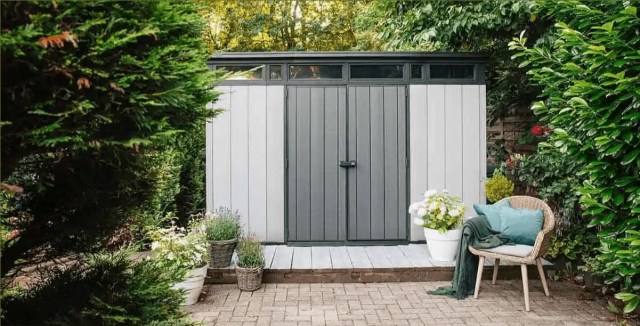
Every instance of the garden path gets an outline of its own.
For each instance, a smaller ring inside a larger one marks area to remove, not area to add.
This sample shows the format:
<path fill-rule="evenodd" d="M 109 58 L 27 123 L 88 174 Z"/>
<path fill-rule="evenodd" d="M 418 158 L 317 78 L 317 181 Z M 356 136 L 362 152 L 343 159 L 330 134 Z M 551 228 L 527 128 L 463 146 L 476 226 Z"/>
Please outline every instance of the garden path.
<path fill-rule="evenodd" d="M 585 294 L 579 286 L 565 282 L 550 282 L 551 297 L 545 297 L 539 282 L 530 282 L 531 292 L 531 312 L 524 312 L 521 280 L 503 280 L 492 286 L 490 281 L 483 281 L 481 295 L 476 301 L 471 297 L 461 301 L 448 297 L 428 295 L 426 291 L 450 283 L 444 282 L 348 283 L 264 284 L 262 288 L 254 292 L 241 292 L 232 284 L 208 285 L 205 289 L 208 293 L 202 295 L 200 303 L 183 308 L 190 313 L 194 321 L 200 321 L 207 325 L 276 325 L 280 326 L 307 325 L 500 325 L 615 325 L 615 318 L 605 309 L 606 305 L 601 299 L 583 300 Z"/>

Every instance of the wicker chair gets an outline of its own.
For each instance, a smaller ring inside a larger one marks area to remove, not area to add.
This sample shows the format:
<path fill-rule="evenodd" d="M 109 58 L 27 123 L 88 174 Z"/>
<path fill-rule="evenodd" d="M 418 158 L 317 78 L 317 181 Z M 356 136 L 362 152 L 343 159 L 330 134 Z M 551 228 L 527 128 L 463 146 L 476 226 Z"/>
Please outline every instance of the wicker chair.
<path fill-rule="evenodd" d="M 542 229 L 538 234 L 533 246 L 517 245 L 506 245 L 495 248 L 482 250 L 469 247 L 471 253 L 479 256 L 479 261 L 476 284 L 475 286 L 474 299 L 478 297 L 484 264 L 486 258 L 492 258 L 495 260 L 493 272 L 492 285 L 496 282 L 500 260 L 506 260 L 519 263 L 521 267 L 525 304 L 526 311 L 530 311 L 527 268 L 527 264 L 536 264 L 541 280 L 545 295 L 549 297 L 549 292 L 542 264 L 541 258 L 549 247 L 550 240 L 555 224 L 555 218 L 553 213 L 549 206 L 544 202 L 537 198 L 526 196 L 513 196 L 500 201 L 508 200 L 511 207 L 515 208 L 534 209 L 542 209 L 544 216 L 544 220 Z"/>

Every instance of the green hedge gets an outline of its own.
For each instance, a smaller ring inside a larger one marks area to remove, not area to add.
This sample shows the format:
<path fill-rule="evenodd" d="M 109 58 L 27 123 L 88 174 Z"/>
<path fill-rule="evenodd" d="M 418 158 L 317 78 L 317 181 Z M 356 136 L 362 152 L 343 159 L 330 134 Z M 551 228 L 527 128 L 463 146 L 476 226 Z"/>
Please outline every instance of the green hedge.
<path fill-rule="evenodd" d="M 625 312 L 632 312 L 640 302 L 640 195 L 640 89 L 640 54 L 638 50 L 640 46 L 638 9 L 632 5 L 635 1 L 607 1 L 583 2 L 575 0 L 539 0 L 536 9 L 539 14 L 556 22 L 551 41 L 527 48 L 525 36 L 514 40 L 510 45 L 522 67 L 528 67 L 531 78 L 543 88 L 542 100 L 533 104 L 533 111 L 554 130 L 549 141 L 541 146 L 559 151 L 579 165 L 578 173 L 586 179 L 579 188 L 581 205 L 585 208 L 584 215 L 590 218 L 589 226 L 597 228 L 600 242 L 599 254 L 589 265 L 594 271 L 606 275 L 608 284 L 621 284 L 621 292 L 616 296 L 626 302 Z"/>

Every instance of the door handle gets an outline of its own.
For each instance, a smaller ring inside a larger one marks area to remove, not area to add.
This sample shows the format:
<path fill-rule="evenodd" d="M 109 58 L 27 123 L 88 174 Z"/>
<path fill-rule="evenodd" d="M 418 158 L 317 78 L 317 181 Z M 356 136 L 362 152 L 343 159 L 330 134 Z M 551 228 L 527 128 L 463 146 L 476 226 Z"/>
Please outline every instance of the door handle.
<path fill-rule="evenodd" d="M 341 161 L 339 162 L 339 166 L 345 168 L 352 168 L 356 167 L 356 161 L 354 160 L 350 160 L 352 161 Z"/>

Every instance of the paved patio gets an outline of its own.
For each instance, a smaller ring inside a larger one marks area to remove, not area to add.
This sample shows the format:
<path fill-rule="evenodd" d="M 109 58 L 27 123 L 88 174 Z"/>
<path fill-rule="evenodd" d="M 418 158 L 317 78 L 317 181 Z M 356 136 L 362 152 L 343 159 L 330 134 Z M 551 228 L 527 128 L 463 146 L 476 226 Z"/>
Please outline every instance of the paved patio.
<path fill-rule="evenodd" d="M 362 283 L 302 284 L 264 284 L 260 290 L 253 292 L 240 292 L 235 284 L 208 285 L 199 303 L 184 309 L 192 314 L 193 321 L 200 321 L 208 325 L 387 325 L 537 325 L 615 325 L 615 318 L 605 309 L 605 303 L 599 300 L 591 301 L 580 300 L 582 291 L 578 286 L 563 282 L 550 282 L 551 297 L 545 297 L 539 281 L 530 280 L 531 311 L 525 313 L 521 280 L 499 280 L 497 285 L 491 285 L 489 281 L 483 281 L 479 299 L 475 301 L 472 297 L 461 301 L 446 297 L 428 295 L 425 291 L 449 284 L 449 282 Z"/>

